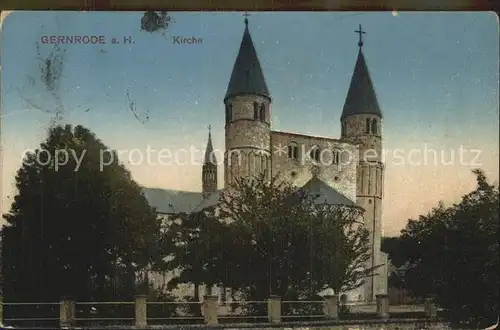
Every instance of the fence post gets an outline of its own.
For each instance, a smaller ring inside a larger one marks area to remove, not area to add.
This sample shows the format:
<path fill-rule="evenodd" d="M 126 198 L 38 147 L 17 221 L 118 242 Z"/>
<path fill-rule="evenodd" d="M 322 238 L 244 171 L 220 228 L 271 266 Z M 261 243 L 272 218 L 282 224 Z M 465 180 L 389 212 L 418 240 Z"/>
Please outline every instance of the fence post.
<path fill-rule="evenodd" d="M 437 309 L 435 303 L 435 295 L 430 295 L 426 297 L 424 305 L 425 309 L 425 313 L 428 318 L 436 318 L 437 316 Z"/>
<path fill-rule="evenodd" d="M 68 297 L 64 297 L 60 302 L 60 323 L 61 327 L 71 327 L 75 325 L 75 304 L 73 299 Z"/>
<path fill-rule="evenodd" d="M 211 325 L 218 324 L 218 296 L 214 295 L 205 295 L 203 299 L 203 310 L 202 310 L 205 322 L 207 324 Z"/>
<path fill-rule="evenodd" d="M 323 297 L 324 301 L 323 310 L 325 316 L 330 319 L 337 319 L 338 317 L 338 296 L 336 295 L 324 295 Z"/>
<path fill-rule="evenodd" d="M 385 319 L 389 318 L 389 296 L 386 294 L 378 294 L 377 296 L 376 294 L 377 308 L 377 313 L 380 318 Z"/>
<path fill-rule="evenodd" d="M 139 294 L 135 296 L 135 326 L 139 328 L 146 328 L 147 326 L 147 295 L 143 294 Z"/>
<path fill-rule="evenodd" d="M 280 323 L 281 321 L 281 299 L 280 297 L 275 295 L 271 295 L 268 299 L 267 304 L 268 315 L 268 319 L 270 323 Z"/>

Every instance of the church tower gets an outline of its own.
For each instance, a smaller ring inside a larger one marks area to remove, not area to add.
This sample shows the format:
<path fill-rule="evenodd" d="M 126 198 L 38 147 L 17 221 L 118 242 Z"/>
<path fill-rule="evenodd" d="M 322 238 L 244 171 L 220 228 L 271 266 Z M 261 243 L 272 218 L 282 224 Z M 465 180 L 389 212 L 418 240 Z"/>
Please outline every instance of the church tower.
<path fill-rule="evenodd" d="M 202 168 L 202 192 L 203 198 L 207 198 L 209 195 L 217 190 L 217 163 L 214 152 L 212 142 L 210 125 L 209 130 L 208 140 L 204 157 L 204 162 Z"/>
<path fill-rule="evenodd" d="M 357 169 L 357 203 L 365 209 L 364 222 L 370 232 L 371 256 L 367 266 L 375 267 L 384 263 L 384 258 L 380 251 L 382 231 L 382 203 L 384 180 L 384 165 L 382 161 L 382 115 L 368 69 L 362 49 L 363 43 L 362 36 L 364 32 L 359 25 L 359 30 L 354 32 L 359 33 L 359 50 L 353 74 L 341 118 L 341 135 L 343 139 L 357 145 L 359 149 L 359 163 Z M 364 290 L 365 300 L 372 301 L 378 293 L 386 293 L 386 275 L 383 267 L 374 271 L 376 276 L 366 279 Z"/>
<path fill-rule="evenodd" d="M 245 28 L 237 57 L 233 69 L 224 100 L 226 117 L 225 130 L 225 189 L 237 178 L 259 175 L 263 173 L 270 177 L 271 154 L 270 137 L 271 133 L 270 122 L 270 112 L 271 98 L 248 27 L 248 20 L 245 16 Z"/>

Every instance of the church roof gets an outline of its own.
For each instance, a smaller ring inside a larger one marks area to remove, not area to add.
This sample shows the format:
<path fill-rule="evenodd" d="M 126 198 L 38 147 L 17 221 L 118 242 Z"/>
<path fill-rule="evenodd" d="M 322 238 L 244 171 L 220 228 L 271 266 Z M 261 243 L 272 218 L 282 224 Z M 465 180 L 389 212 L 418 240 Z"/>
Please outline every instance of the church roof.
<path fill-rule="evenodd" d="M 144 194 L 150 205 L 155 208 L 158 213 L 165 214 L 190 213 L 203 199 L 202 193 L 196 192 L 185 191 L 154 188 L 143 188 Z"/>
<path fill-rule="evenodd" d="M 245 18 L 245 28 L 240 47 L 233 69 L 224 100 L 232 96 L 247 94 L 255 94 L 265 96 L 270 98 L 270 95 L 258 57 L 248 28 L 248 20 Z"/>
<path fill-rule="evenodd" d="M 209 207 L 212 207 L 216 205 L 219 201 L 220 196 L 223 190 L 219 190 L 212 193 L 206 198 L 201 201 L 191 212 L 195 213 L 203 210 Z"/>
<path fill-rule="evenodd" d="M 341 117 L 344 118 L 351 115 L 360 114 L 373 114 L 382 117 L 382 115 L 366 62 L 361 47 L 360 48 L 354 70 Z"/>
<path fill-rule="evenodd" d="M 313 176 L 306 184 L 299 189 L 299 191 L 303 191 L 308 195 L 315 198 L 315 203 L 317 204 L 340 205 L 344 205 L 348 206 L 359 207 L 356 203 L 333 188 L 317 177 Z"/>
<path fill-rule="evenodd" d="M 356 203 L 333 188 L 317 177 L 315 176 L 299 189 L 299 191 L 303 191 L 310 196 L 316 197 L 316 204 L 342 205 L 362 208 Z M 193 208 L 191 212 L 199 212 L 206 208 L 215 206 L 219 201 L 219 199 L 223 190 L 218 190 L 210 195 Z"/>

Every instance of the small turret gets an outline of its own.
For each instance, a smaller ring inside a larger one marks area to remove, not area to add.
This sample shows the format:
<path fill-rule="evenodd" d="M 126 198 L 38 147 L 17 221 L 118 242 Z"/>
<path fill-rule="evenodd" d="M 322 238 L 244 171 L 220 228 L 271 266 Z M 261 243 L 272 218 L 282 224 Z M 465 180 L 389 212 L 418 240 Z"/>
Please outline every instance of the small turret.
<path fill-rule="evenodd" d="M 212 127 L 208 126 L 209 131 L 208 140 L 204 157 L 204 161 L 202 169 L 202 189 L 203 197 L 206 198 L 212 193 L 217 190 L 217 162 L 214 151 L 212 143 L 211 132 L 211 128 Z"/>

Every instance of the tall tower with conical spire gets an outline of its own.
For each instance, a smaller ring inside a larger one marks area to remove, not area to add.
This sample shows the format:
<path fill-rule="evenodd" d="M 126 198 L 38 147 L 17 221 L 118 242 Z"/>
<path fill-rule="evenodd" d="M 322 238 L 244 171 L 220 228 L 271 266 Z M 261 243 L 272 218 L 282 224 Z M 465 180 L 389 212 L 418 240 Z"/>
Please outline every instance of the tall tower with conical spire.
<path fill-rule="evenodd" d="M 359 50 L 352 78 L 341 117 L 341 138 L 356 145 L 359 149 L 359 162 L 357 170 L 357 203 L 365 209 L 364 220 L 366 227 L 370 231 L 371 255 L 367 267 L 375 267 L 385 262 L 383 255 L 380 251 L 382 231 L 382 202 L 384 182 L 384 165 L 382 161 L 382 115 L 363 53 L 363 34 L 365 34 L 360 25 L 359 30 L 355 31 L 359 36 Z M 378 293 L 387 294 L 386 281 L 387 275 L 383 270 L 380 274 L 366 280 L 364 288 L 365 300 L 372 301 Z"/>
<path fill-rule="evenodd" d="M 271 98 L 257 54 L 249 31 L 247 16 L 244 20 L 245 27 L 238 54 L 234 64 L 224 101 L 226 117 L 225 132 L 225 189 L 238 177 L 250 177 L 264 173 L 270 177 L 271 149 L 270 145 L 271 133 L 270 112 Z"/>
<path fill-rule="evenodd" d="M 217 160 L 216 160 L 212 143 L 211 132 L 211 128 L 209 125 L 208 128 L 209 132 L 208 139 L 204 157 L 204 161 L 202 169 L 202 190 L 203 198 L 207 198 L 209 195 L 217 190 Z"/>

